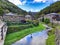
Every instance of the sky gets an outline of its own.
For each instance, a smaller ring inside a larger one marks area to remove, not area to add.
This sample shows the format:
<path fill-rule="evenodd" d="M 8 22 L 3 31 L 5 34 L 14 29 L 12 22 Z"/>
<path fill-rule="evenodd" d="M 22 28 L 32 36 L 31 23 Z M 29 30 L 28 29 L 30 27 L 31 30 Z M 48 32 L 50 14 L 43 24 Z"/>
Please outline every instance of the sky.
<path fill-rule="evenodd" d="M 20 8 L 27 11 L 27 12 L 31 11 L 32 12 L 38 12 L 44 8 L 57 1 L 59 0 L 7 0 L 9 1 L 16 5 Z"/>

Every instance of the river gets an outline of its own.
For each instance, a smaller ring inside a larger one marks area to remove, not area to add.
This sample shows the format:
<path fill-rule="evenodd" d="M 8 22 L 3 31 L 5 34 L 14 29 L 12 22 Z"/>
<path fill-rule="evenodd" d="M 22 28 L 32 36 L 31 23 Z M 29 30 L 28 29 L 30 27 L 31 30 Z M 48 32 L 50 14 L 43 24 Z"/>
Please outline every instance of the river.
<path fill-rule="evenodd" d="M 30 34 L 26 36 L 20 40 L 11 45 L 46 45 L 46 40 L 48 37 L 47 30 L 44 30 L 42 31 Z"/>

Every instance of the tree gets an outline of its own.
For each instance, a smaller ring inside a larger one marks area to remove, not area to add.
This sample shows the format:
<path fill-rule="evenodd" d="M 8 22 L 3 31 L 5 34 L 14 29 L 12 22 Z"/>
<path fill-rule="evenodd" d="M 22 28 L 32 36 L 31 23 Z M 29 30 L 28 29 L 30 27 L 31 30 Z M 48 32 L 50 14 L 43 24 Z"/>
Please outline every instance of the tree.
<path fill-rule="evenodd" d="M 60 12 L 60 1 L 58 1 L 54 3 L 49 6 L 48 6 L 40 11 L 38 14 L 40 14 L 38 16 L 42 14 L 47 14 L 52 13 L 56 13 Z"/>
<path fill-rule="evenodd" d="M 4 13 L 3 9 L 1 7 L 0 9 L 0 15 L 1 17 Z"/>
<path fill-rule="evenodd" d="M 50 19 L 47 18 L 43 21 L 47 24 L 50 23 Z"/>

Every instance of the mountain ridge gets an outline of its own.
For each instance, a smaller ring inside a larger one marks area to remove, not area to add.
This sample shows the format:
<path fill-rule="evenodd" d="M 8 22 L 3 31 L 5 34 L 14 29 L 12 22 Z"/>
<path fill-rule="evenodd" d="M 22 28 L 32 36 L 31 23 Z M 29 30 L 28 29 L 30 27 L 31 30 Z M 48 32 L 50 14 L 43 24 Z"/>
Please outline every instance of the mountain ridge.
<path fill-rule="evenodd" d="M 12 3 L 7 0 L 0 0 L 0 9 L 1 15 L 4 11 L 4 13 L 10 12 L 20 14 L 24 15 L 28 13 L 24 10 L 23 10 Z M 1 12 L 1 11 L 2 11 L 3 12 Z"/>
<path fill-rule="evenodd" d="M 59 13 L 60 11 L 60 1 L 58 1 L 54 3 L 47 7 L 43 9 L 39 12 L 38 11 L 37 17 L 39 17 L 39 15 L 52 13 Z"/>

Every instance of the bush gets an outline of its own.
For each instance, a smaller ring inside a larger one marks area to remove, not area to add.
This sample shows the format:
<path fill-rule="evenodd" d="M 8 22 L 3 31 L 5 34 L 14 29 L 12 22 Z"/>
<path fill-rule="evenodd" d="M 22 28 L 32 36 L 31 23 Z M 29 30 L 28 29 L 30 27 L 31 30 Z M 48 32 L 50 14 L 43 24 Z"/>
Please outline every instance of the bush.
<path fill-rule="evenodd" d="M 28 24 L 24 22 L 26 21 L 20 22 L 13 22 L 7 21 L 7 25 L 9 26 L 12 25 L 25 25 Z"/>
<path fill-rule="evenodd" d="M 38 26 L 39 25 L 39 21 L 37 20 L 33 20 L 33 24 L 34 26 Z"/>
<path fill-rule="evenodd" d="M 50 23 L 50 19 L 47 18 L 43 21 L 47 24 Z"/>
<path fill-rule="evenodd" d="M 26 20 L 27 25 L 28 24 L 31 24 L 32 22 L 32 20 Z"/>
<path fill-rule="evenodd" d="M 34 26 L 31 24 L 27 25 L 23 25 L 19 26 L 9 26 L 7 32 L 7 34 L 19 31 L 24 30 L 22 29 L 32 28 Z"/>
<path fill-rule="evenodd" d="M 2 8 L 0 6 L 0 16 L 3 16 L 4 12 Z"/>

